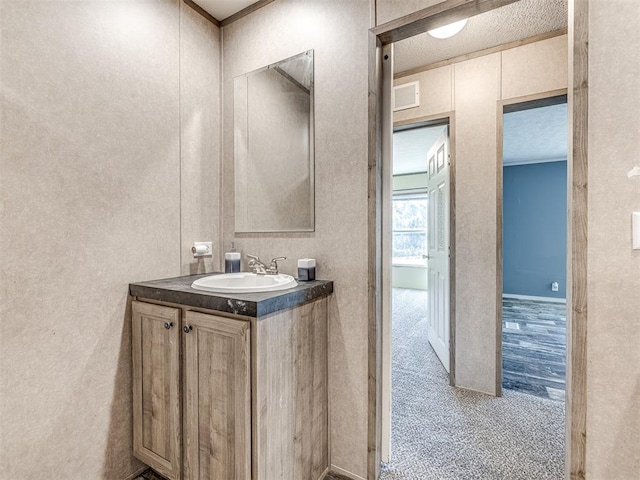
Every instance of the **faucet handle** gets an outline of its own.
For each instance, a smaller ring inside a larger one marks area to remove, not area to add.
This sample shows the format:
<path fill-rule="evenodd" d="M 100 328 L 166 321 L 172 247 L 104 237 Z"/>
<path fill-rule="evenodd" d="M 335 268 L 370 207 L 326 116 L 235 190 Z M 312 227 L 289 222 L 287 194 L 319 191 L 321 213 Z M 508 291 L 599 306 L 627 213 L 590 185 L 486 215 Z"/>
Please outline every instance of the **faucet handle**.
<path fill-rule="evenodd" d="M 267 270 L 268 273 L 276 275 L 278 274 L 278 266 L 277 262 L 282 260 L 286 260 L 286 257 L 277 257 L 272 259 L 269 266 Z"/>
<path fill-rule="evenodd" d="M 245 256 L 249 257 L 248 266 L 253 269 L 253 273 L 259 274 L 260 275 L 264 275 L 268 270 L 264 264 L 259 258 L 258 256 L 248 254 Z"/>
<path fill-rule="evenodd" d="M 262 263 L 259 258 L 259 257 L 254 255 L 248 254 L 246 254 L 246 258 L 247 256 L 250 260 L 249 263 Z"/>

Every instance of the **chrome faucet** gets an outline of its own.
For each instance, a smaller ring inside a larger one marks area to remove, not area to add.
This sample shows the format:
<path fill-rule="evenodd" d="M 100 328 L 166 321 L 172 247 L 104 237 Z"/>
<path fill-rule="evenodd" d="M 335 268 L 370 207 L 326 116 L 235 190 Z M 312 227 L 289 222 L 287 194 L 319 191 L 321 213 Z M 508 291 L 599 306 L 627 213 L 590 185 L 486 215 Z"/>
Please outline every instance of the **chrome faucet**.
<path fill-rule="evenodd" d="M 277 257 L 272 259 L 268 267 L 260 260 L 258 256 L 248 254 L 245 256 L 249 257 L 248 267 L 252 269 L 253 273 L 260 275 L 278 275 L 278 267 L 277 262 L 282 260 L 286 260 L 286 257 Z"/>
<path fill-rule="evenodd" d="M 277 257 L 272 259 L 269 266 L 266 271 L 267 274 L 274 275 L 278 275 L 278 266 L 277 262 L 282 260 L 286 260 L 286 257 Z"/>
<path fill-rule="evenodd" d="M 252 254 L 246 254 L 249 259 L 248 263 L 248 267 L 252 269 L 253 273 L 263 275 L 267 273 L 266 269 L 267 269 L 266 265 L 260 260 L 258 256 L 250 255 Z"/>

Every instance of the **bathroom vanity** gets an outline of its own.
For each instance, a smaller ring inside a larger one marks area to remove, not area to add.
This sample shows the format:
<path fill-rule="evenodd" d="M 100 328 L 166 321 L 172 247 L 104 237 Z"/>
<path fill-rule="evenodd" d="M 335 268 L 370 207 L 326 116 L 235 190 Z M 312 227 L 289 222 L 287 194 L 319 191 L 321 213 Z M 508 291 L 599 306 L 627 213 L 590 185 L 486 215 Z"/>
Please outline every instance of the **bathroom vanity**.
<path fill-rule="evenodd" d="M 333 291 L 333 283 L 328 281 L 305 282 L 287 290 L 260 293 L 228 294 L 205 292 L 191 288 L 191 283 L 205 274 L 130 284 L 132 316 L 134 455 L 170 480 L 226 480 L 321 479 L 328 470 L 328 426 L 327 351 L 328 297 Z"/>

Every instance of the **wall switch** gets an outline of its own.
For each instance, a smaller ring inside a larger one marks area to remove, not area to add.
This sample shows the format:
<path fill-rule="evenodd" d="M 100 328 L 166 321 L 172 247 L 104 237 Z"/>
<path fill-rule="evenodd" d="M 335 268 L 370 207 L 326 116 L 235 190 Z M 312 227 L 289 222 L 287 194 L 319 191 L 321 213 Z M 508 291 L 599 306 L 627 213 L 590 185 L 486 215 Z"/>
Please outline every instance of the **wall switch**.
<path fill-rule="evenodd" d="M 559 286 L 558 282 L 552 282 L 551 285 L 551 290 L 554 292 L 558 292 L 559 290 Z"/>
<path fill-rule="evenodd" d="M 194 242 L 191 250 L 193 254 L 194 258 L 208 256 L 212 256 L 212 242 Z"/>
<path fill-rule="evenodd" d="M 634 250 L 640 250 L 640 212 L 632 212 L 632 245 Z"/>

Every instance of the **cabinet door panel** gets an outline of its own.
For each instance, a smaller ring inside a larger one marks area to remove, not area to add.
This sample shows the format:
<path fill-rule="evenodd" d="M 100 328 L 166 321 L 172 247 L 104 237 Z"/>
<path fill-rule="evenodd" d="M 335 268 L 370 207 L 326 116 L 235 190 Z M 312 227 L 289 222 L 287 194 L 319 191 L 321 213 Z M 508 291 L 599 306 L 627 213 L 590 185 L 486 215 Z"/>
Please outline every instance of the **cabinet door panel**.
<path fill-rule="evenodd" d="M 180 405 L 179 376 L 180 309 L 133 301 L 132 306 L 132 332 L 134 425 L 134 455 L 155 469 L 170 480 L 179 480 L 181 467 Z"/>
<path fill-rule="evenodd" d="M 306 355 L 300 353 L 297 367 L 298 389 L 296 400 L 296 461 L 294 478 L 320 479 L 329 467 L 328 448 L 328 326 L 327 299 L 322 299 L 300 307 L 296 334 L 298 351 L 305 351 Z"/>
<path fill-rule="evenodd" d="M 293 309 L 276 313 L 259 319 L 255 323 L 255 348 L 253 362 L 256 373 L 255 389 L 253 393 L 255 403 L 253 448 L 254 480 L 314 480 L 322 478 L 329 468 L 328 447 L 328 408 L 327 299 L 321 299 Z"/>
<path fill-rule="evenodd" d="M 221 480 L 250 480 L 250 405 L 249 322 L 188 311 L 186 315 L 186 325 L 193 327 L 184 337 L 185 346 L 184 373 L 185 410 L 184 417 L 185 479 L 192 480 L 216 479 Z"/>

